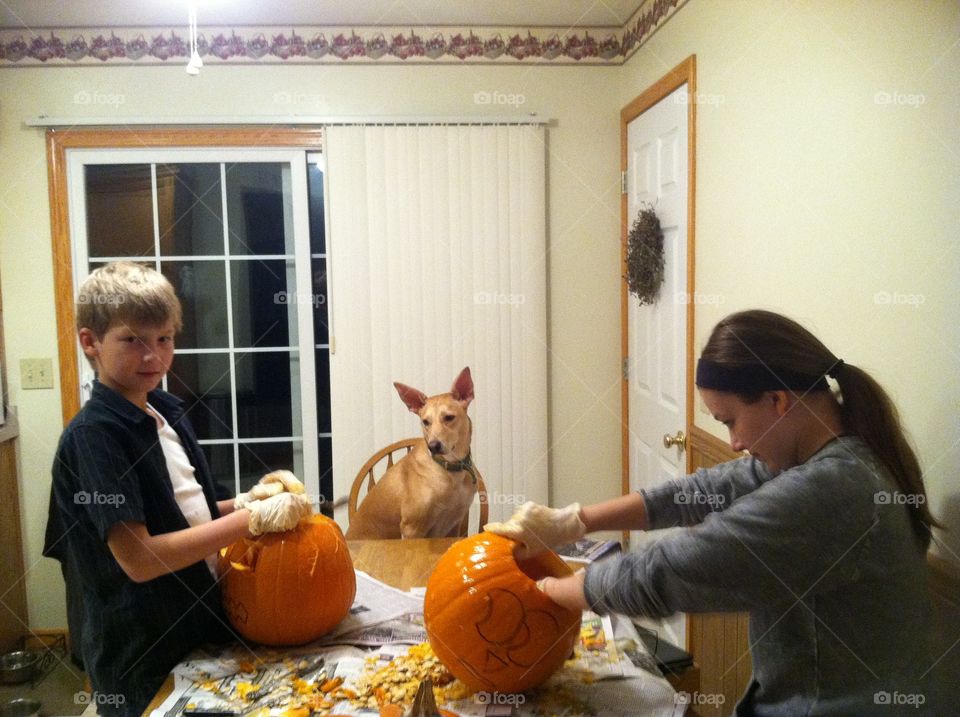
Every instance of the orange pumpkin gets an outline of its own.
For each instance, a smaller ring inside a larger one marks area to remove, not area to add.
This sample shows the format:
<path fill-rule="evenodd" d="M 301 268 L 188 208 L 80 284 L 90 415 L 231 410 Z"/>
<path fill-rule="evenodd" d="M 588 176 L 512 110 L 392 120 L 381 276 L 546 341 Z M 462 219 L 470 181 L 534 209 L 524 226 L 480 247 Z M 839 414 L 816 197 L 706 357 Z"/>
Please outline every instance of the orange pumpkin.
<path fill-rule="evenodd" d="M 230 621 L 239 633 L 248 639 L 268 645 L 295 645 L 311 641 L 330 631 L 347 615 L 355 597 L 356 579 L 352 561 L 342 533 L 337 523 L 321 515 L 314 515 L 302 520 L 296 529 L 282 533 L 265 534 L 253 539 L 243 539 L 220 551 L 221 584 L 225 609 Z"/>
<path fill-rule="evenodd" d="M 561 577 L 573 573 L 555 553 L 548 552 L 518 563 L 513 554 L 515 542 L 504 537 L 484 532 L 458 541 L 439 560 L 427 584 L 424 608 L 424 622 L 432 649 L 451 673 L 475 691 L 502 692 L 520 692 L 539 685 L 561 666 L 570 655 L 579 635 L 581 613 L 558 606 L 536 587 L 536 580 L 548 576 Z"/>

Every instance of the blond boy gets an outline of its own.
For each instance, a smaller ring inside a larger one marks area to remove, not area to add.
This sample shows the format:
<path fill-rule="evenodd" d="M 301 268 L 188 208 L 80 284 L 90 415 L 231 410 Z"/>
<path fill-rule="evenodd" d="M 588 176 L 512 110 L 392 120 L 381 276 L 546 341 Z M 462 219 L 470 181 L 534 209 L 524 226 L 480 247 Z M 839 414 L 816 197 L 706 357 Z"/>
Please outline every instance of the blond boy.
<path fill-rule="evenodd" d="M 181 325 L 181 306 L 170 283 L 156 270 L 128 262 L 114 262 L 92 272 L 78 289 L 77 324 L 80 346 L 98 374 L 91 397 L 62 434 L 53 467 L 50 534 L 59 534 L 60 550 L 81 584 L 72 588 L 82 596 L 83 618 L 80 652 L 94 689 L 100 715 L 140 714 L 174 666 L 195 646 L 233 637 L 222 610 L 214 557 L 218 549 L 246 536 L 289 529 L 312 510 L 300 483 L 287 471 L 266 475 L 254 489 L 232 500 L 215 484 L 180 400 L 157 388 L 173 361 L 174 338 Z"/>

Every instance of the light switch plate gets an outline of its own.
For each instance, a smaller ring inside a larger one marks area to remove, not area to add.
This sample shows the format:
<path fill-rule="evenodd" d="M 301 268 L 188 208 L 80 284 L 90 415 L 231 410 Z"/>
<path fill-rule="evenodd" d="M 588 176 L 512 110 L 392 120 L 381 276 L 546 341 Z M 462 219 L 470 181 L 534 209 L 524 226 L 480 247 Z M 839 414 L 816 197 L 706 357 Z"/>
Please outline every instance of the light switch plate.
<path fill-rule="evenodd" d="M 32 359 L 21 359 L 20 363 L 21 381 L 21 388 L 25 390 L 53 388 L 53 378 L 52 359 L 48 358 L 36 358 Z"/>

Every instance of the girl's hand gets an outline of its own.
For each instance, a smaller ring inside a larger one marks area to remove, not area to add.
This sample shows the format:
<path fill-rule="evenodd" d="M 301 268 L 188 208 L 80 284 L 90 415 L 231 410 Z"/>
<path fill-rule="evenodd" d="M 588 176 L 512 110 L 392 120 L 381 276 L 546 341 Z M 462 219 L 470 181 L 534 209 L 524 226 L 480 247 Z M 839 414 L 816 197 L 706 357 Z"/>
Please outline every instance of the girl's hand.
<path fill-rule="evenodd" d="M 585 597 L 584 588 L 585 571 L 581 568 L 571 576 L 562 578 L 548 577 L 537 581 L 537 587 L 556 603 L 569 609 L 581 611 L 590 609 Z"/>
<path fill-rule="evenodd" d="M 489 523 L 484 526 L 484 530 L 512 539 L 521 544 L 516 553 L 519 558 L 530 557 L 554 547 L 578 540 L 585 536 L 586 528 L 580 517 L 580 503 L 575 503 L 561 509 L 555 509 L 528 501 L 521 506 L 508 521 Z"/>

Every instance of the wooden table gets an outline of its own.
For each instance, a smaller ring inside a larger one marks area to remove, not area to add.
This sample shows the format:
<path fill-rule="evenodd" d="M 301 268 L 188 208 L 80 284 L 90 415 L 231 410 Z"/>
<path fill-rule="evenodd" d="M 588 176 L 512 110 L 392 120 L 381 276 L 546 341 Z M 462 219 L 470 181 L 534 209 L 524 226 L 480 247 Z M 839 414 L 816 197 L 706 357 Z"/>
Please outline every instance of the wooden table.
<path fill-rule="evenodd" d="M 380 581 L 405 591 L 413 587 L 425 586 L 430 575 L 439 559 L 458 538 L 433 538 L 427 539 L 384 540 L 361 540 L 347 541 L 356 569 L 365 572 Z"/>
<path fill-rule="evenodd" d="M 453 538 L 434 538 L 430 539 L 385 540 L 362 540 L 348 541 L 348 546 L 354 563 L 354 567 L 387 584 L 406 591 L 413 587 L 424 586 L 438 560 L 443 554 L 457 539 Z M 143 714 L 147 716 L 167 698 L 173 689 L 173 675 L 169 676 Z"/>
<path fill-rule="evenodd" d="M 439 558 L 458 539 L 454 538 L 435 538 L 430 539 L 378 540 L 362 540 L 348 541 L 348 546 L 356 568 L 385 583 L 405 591 L 413 587 L 425 586 Z M 699 669 L 695 666 L 679 676 L 666 676 L 676 690 L 683 689 L 691 693 L 699 689 Z M 173 677 L 169 676 L 144 713 L 145 716 L 158 707 L 169 695 L 173 687 Z"/>

